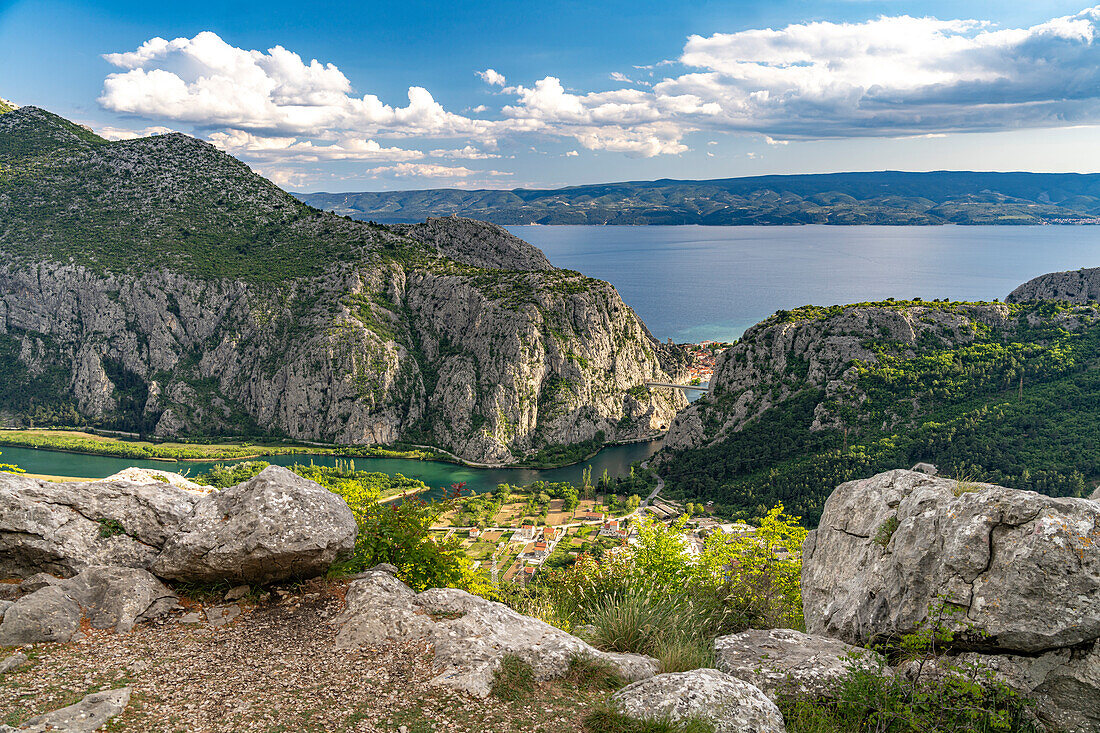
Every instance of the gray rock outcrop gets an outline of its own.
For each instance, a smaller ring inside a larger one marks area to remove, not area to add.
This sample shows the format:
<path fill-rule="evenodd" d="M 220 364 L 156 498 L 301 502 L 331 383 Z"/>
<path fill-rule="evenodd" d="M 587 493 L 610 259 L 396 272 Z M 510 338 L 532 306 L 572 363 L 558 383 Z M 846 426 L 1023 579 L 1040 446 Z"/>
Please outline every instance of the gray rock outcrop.
<path fill-rule="evenodd" d="M 1006 298 L 1006 302 L 1014 303 L 1031 301 L 1054 300 L 1082 304 L 1100 301 L 1100 267 L 1071 271 L 1048 273 L 1032 279 L 1013 290 Z"/>
<path fill-rule="evenodd" d="M 1003 652 L 1036 653 L 1093 641 L 1100 635 L 1100 505 L 1085 499 L 1058 498 L 985 484 L 961 485 L 954 480 L 899 469 L 840 485 L 827 500 L 821 523 L 804 544 L 802 585 L 807 630 L 864 646 L 878 638 L 912 633 L 928 618 L 929 608 L 940 599 L 962 610 L 961 622 L 982 636 L 956 642 Z"/>
<path fill-rule="evenodd" d="M 26 577 L 41 572 L 65 576 L 72 575 L 91 565 L 112 565 L 148 568 L 166 541 L 192 513 L 200 495 L 160 482 L 134 483 L 127 481 L 107 481 L 72 483 L 53 483 L 20 475 L 0 473 L 0 577 Z"/>
<path fill-rule="evenodd" d="M 348 444 L 431 443 L 473 462 L 512 462 L 541 447 L 592 440 L 601 432 L 607 441 L 643 439 L 663 432 L 685 400 L 679 390 L 654 395 L 635 390 L 644 380 L 675 381 L 681 362 L 676 350 L 657 342 L 610 284 L 551 266 L 539 250 L 495 226 L 467 220 L 436 219 L 400 232 L 310 209 L 233 158 L 194 138 L 176 133 L 109 144 L 61 118 L 30 107 L 0 116 L 0 147 L 13 184 L 0 201 L 0 339 L 23 383 L 49 373 L 49 403 L 74 407 L 90 422 L 121 424 L 161 436 L 276 431 L 298 440 Z M 7 424 L 27 424 L 33 417 L 26 407 L 4 414 Z M 89 225 L 111 231 L 110 242 L 87 235 Z M 5 141 L 34 139 L 33 147 Z"/>
<path fill-rule="evenodd" d="M 180 580 L 205 581 L 218 579 L 262 583 L 298 576 L 310 577 L 324 572 L 340 556 L 353 550 L 357 530 L 355 519 L 345 502 L 330 491 L 281 467 L 269 466 L 256 476 L 240 484 L 203 497 L 179 530 L 166 541 L 152 568 L 158 576 Z"/>
<path fill-rule="evenodd" d="M 66 733 L 91 733 L 105 726 L 109 720 L 123 712 L 129 702 L 132 688 L 127 687 L 89 694 L 77 703 L 30 719 L 15 727 L 0 725 L 0 733 L 46 733 L 50 731 Z"/>
<path fill-rule="evenodd" d="M 143 484 L 126 481 L 102 481 L 78 483 L 50 483 L 23 476 L 0 474 L 0 575 L 19 577 L 44 572 L 68 577 L 92 566 L 116 566 L 150 570 L 161 577 L 182 580 L 230 580 L 264 582 L 323 573 L 341 553 L 352 550 L 358 527 L 346 503 L 334 493 L 283 468 L 272 466 L 246 482 L 217 492 L 204 493 L 156 480 Z M 50 575 L 42 575 L 29 590 L 57 581 Z"/>
<path fill-rule="evenodd" d="M 422 223 L 414 225 L 390 225 L 392 229 L 434 248 L 441 254 L 455 261 L 481 268 L 516 270 L 550 270 L 554 269 L 542 251 L 497 225 L 478 220 L 456 217 L 429 217 Z"/>
<path fill-rule="evenodd" d="M 791 629 L 766 630 L 753 630 L 717 638 L 715 642 L 716 666 L 719 670 L 752 684 L 774 700 L 784 694 L 812 697 L 828 696 L 834 692 L 836 684 L 855 667 L 892 674 L 883 656 L 868 649 L 857 647 L 829 637 L 807 634 Z"/>
<path fill-rule="evenodd" d="M 429 589 L 419 594 L 385 571 L 373 570 L 352 583 L 347 592 L 347 607 L 333 622 L 339 627 L 336 642 L 338 648 L 351 649 L 394 641 L 427 640 L 434 649 L 434 662 L 440 673 L 433 682 L 483 698 L 490 694 L 494 674 L 504 656 L 514 654 L 532 666 L 539 681 L 565 676 L 573 656 L 589 656 L 609 663 L 627 680 L 639 680 L 657 673 L 657 660 L 640 655 L 607 653 L 597 650 L 581 640 L 542 621 L 520 614 L 504 605 L 455 589 Z"/>
<path fill-rule="evenodd" d="M 761 690 L 742 680 L 714 669 L 697 669 L 690 672 L 662 674 L 636 682 L 612 695 L 612 705 L 627 716 L 645 720 L 681 720 L 687 718 L 696 718 L 708 721 L 714 725 L 716 733 L 784 733 L 785 729 L 783 718 L 778 708 Z"/>
<path fill-rule="evenodd" d="M 82 621 L 86 621 L 91 628 L 111 628 L 120 633 L 129 632 L 137 622 L 161 617 L 177 606 L 177 597 L 148 571 L 130 568 L 94 566 L 86 569 L 72 578 L 46 586 L 23 597 L 6 610 L 0 622 L 0 647 L 43 642 L 66 642 L 79 632 Z"/>
<path fill-rule="evenodd" d="M 842 425 L 841 415 L 845 406 L 860 405 L 863 396 L 853 362 L 875 363 L 879 357 L 874 344 L 887 344 L 890 355 L 911 356 L 921 342 L 969 343 L 980 330 L 1009 328 L 1014 325 L 1008 305 L 992 304 L 960 304 L 952 310 L 917 304 L 903 306 L 886 304 L 838 306 L 801 316 L 781 312 L 748 329 L 739 341 L 717 356 L 709 391 L 677 415 L 665 443 L 666 450 L 658 459 L 666 460 L 670 451 L 699 448 L 721 442 L 770 409 L 808 388 L 822 392 L 806 430 L 817 431 Z M 907 412 L 889 417 L 890 422 L 901 422 L 909 416 Z"/>
<path fill-rule="evenodd" d="M 1040 702 L 1039 715 L 1046 721 L 1093 733 L 1100 730 L 1100 648 L 1100 504 L 1086 499 L 1058 498 L 986 484 L 961 484 L 954 480 L 899 470 L 840 485 L 827 500 L 820 525 L 804 543 L 802 586 L 807 630 L 860 645 L 913 632 L 930 623 L 930 609 L 942 604 L 950 613 L 938 619 L 957 631 L 947 649 L 949 662 L 979 661 L 997 671 L 1009 684 Z"/>

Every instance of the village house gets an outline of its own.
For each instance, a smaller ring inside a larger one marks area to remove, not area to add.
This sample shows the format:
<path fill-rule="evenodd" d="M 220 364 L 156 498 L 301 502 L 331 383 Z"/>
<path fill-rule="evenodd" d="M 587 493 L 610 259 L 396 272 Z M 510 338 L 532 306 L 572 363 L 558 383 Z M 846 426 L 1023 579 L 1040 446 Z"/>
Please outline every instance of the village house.
<path fill-rule="evenodd" d="M 527 543 L 533 541 L 535 537 L 535 529 L 536 531 L 535 525 L 523 524 L 520 529 L 513 533 L 511 540 L 512 542 L 523 543 Z"/>

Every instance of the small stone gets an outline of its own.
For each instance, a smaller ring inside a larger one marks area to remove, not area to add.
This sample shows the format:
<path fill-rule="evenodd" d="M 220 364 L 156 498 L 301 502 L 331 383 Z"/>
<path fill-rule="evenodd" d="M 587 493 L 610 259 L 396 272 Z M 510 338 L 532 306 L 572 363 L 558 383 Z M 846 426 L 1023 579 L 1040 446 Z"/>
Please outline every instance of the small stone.
<path fill-rule="evenodd" d="M 18 599 L 22 594 L 20 583 L 0 582 L 0 600 L 11 601 Z"/>
<path fill-rule="evenodd" d="M 240 607 L 235 604 L 225 606 L 216 606 L 205 609 L 206 617 L 208 622 L 211 626 L 218 627 L 227 625 L 240 615 L 241 611 Z"/>
<path fill-rule="evenodd" d="M 180 617 L 179 622 L 186 624 L 199 624 L 203 623 L 203 615 L 198 612 L 189 612 Z"/>
<path fill-rule="evenodd" d="M 224 600 L 227 601 L 235 601 L 244 597 L 250 593 L 251 589 L 250 585 L 244 584 L 232 588 L 225 593 Z"/>
<path fill-rule="evenodd" d="M 45 731 L 64 731 L 68 733 L 91 733 L 105 726 L 108 721 L 122 712 L 128 704 L 132 688 L 127 687 L 114 690 L 97 692 L 86 696 L 76 704 L 29 719 L 15 729 L 21 733 L 45 733 Z"/>
<path fill-rule="evenodd" d="M 20 591 L 25 594 L 32 593 L 45 587 L 59 583 L 61 579 L 46 573 L 37 573 L 25 579 L 18 587 Z"/>
<path fill-rule="evenodd" d="M 24 665 L 28 661 L 28 657 L 23 652 L 17 652 L 0 661 L 0 674 L 4 674 L 16 670 Z"/>

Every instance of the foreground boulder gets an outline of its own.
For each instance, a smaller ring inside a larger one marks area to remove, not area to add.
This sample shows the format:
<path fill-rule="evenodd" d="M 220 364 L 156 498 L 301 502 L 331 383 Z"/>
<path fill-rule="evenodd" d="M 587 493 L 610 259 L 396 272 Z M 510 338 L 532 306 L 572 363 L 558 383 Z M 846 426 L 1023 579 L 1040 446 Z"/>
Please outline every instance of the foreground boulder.
<path fill-rule="evenodd" d="M 19 475 L 0 473 L 0 577 L 27 577 L 40 572 L 69 577 L 92 565 L 116 565 L 148 569 L 164 544 L 191 514 L 201 495 L 160 481 L 137 483 L 125 480 L 55 483 Z"/>
<path fill-rule="evenodd" d="M 1009 685 L 1038 702 L 1041 719 L 1066 730 L 1100 732 L 1100 503 L 1085 499 L 1058 498 L 986 484 L 968 484 L 909 471 L 894 471 L 840 485 L 827 500 L 820 525 L 804 543 L 802 585 L 807 630 L 863 645 L 878 639 L 894 639 L 930 625 L 930 610 L 940 604 L 948 613 L 938 619 L 957 631 L 947 648 L 949 664 L 977 662 L 994 670 Z"/>
<path fill-rule="evenodd" d="M 580 639 L 537 619 L 522 615 L 504 605 L 455 589 L 430 589 L 418 594 L 386 570 L 372 570 L 351 584 L 347 593 L 347 608 L 333 621 L 339 628 L 336 640 L 337 647 L 348 649 L 380 645 L 390 641 L 426 640 L 434 649 L 434 661 L 440 673 L 434 682 L 483 698 L 490 694 L 494 674 L 504 656 L 515 655 L 531 665 L 539 681 L 565 676 L 571 659 L 577 656 L 591 657 L 609 663 L 628 681 L 654 676 L 658 667 L 656 660 L 642 655 L 601 652 Z"/>
<path fill-rule="evenodd" d="M 105 726 L 109 720 L 122 712 L 129 703 L 131 688 L 127 687 L 114 690 L 93 693 L 86 696 L 76 704 L 35 717 L 15 727 L 0 725 L 0 733 L 44 733 L 48 731 L 62 731 L 66 733 L 91 733 Z"/>
<path fill-rule="evenodd" d="M 916 631 L 928 618 L 929 608 L 942 600 L 959 610 L 960 627 L 970 628 L 955 643 L 978 650 L 1032 654 L 1091 642 L 1100 637 L 1100 504 L 1084 499 L 1058 498 L 986 484 L 967 484 L 900 469 L 839 486 L 827 500 L 819 528 L 808 537 L 803 550 L 802 588 L 807 629 L 812 633 L 829 635 L 859 645 Z"/>
<path fill-rule="evenodd" d="M 875 652 L 823 636 L 806 634 L 792 629 L 773 629 L 769 630 L 753 630 L 717 638 L 715 642 L 716 666 L 720 670 L 757 687 L 773 700 L 784 694 L 811 697 L 828 696 L 834 692 L 837 684 L 855 667 L 892 674 L 884 658 Z"/>
<path fill-rule="evenodd" d="M 161 577 L 191 581 L 209 581 L 223 579 L 252 583 L 265 583 L 297 576 L 309 577 L 324 573 L 338 557 L 353 550 L 358 529 L 353 514 L 343 499 L 317 484 L 279 466 L 269 466 L 253 478 L 235 486 L 202 497 L 180 529 L 168 539 L 151 569 Z"/>
<path fill-rule="evenodd" d="M 353 550 L 357 528 L 351 511 L 340 497 L 284 468 L 272 466 L 242 484 L 216 492 L 190 488 L 189 482 L 160 480 L 148 472 L 132 472 L 124 475 L 146 479 L 145 484 L 122 478 L 90 482 L 53 483 L 0 472 L 0 577 L 27 578 L 37 573 L 68 577 L 92 566 L 117 566 L 150 570 L 161 577 L 193 581 L 229 580 L 260 583 L 323 573 L 341 553 Z"/>
<path fill-rule="evenodd" d="M 613 695 L 612 703 L 617 710 L 628 716 L 645 720 L 665 720 L 678 721 L 687 718 L 696 718 L 708 721 L 714 725 L 715 733 L 784 733 L 785 727 L 782 715 L 776 705 L 758 688 L 742 680 L 714 669 L 699 669 L 681 673 L 661 674 L 629 685 Z"/>
<path fill-rule="evenodd" d="M 120 633 L 129 632 L 137 622 L 161 617 L 177 606 L 177 597 L 149 572 L 140 569 L 96 566 L 85 570 L 72 578 L 43 587 L 18 600 L 5 611 L 0 622 L 0 647 L 43 642 L 68 642 L 79 632 L 83 621 L 93 628 L 111 628 Z"/>

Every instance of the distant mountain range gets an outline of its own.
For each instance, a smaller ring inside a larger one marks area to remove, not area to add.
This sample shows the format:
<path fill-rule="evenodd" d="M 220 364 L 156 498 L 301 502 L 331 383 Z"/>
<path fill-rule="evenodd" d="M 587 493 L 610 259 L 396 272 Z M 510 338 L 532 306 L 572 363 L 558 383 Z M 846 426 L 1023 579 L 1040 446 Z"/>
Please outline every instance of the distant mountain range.
<path fill-rule="evenodd" d="M 658 181 L 599 184 L 548 190 L 523 189 L 470 191 L 451 189 L 347 193 L 300 193 L 294 195 L 310 205 L 353 218 L 383 223 L 414 222 L 435 216 L 459 215 L 500 224 L 702 224 L 706 225 L 873 224 L 908 225 L 977 224 L 1100 223 L 1100 174 L 999 173 L 942 171 L 923 173 L 887 171 L 805 175 L 763 176 L 699 181 L 663 179 Z"/>

